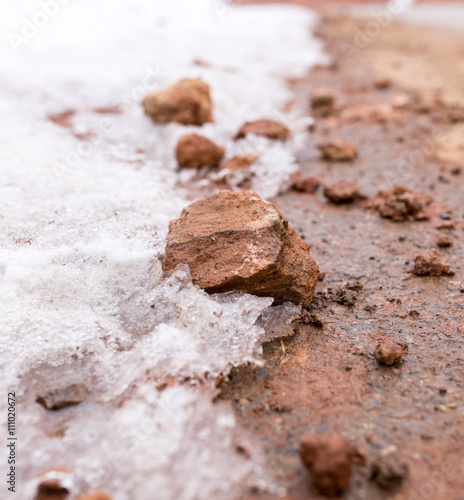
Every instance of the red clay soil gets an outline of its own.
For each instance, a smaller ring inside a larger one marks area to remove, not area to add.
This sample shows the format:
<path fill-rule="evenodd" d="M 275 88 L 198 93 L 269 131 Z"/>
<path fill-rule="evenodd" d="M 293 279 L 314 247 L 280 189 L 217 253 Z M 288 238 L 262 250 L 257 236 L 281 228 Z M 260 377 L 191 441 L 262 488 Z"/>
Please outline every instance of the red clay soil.
<path fill-rule="evenodd" d="M 392 222 L 359 202 L 339 206 L 329 202 L 319 189 L 315 194 L 290 190 L 271 200 L 311 247 L 311 252 L 326 277 L 318 284 L 315 301 L 292 337 L 264 345 L 264 367 L 247 366 L 235 370 L 222 385 L 219 399 L 231 401 L 241 424 L 257 436 L 266 451 L 270 471 L 287 490 L 286 500 L 325 498 L 317 492 L 299 457 L 300 440 L 304 434 L 341 434 L 348 440 L 355 456 L 351 482 L 343 498 L 369 500 L 386 498 L 405 499 L 462 500 L 464 496 L 464 331 L 463 218 L 464 166 L 438 157 L 438 143 L 432 148 L 424 147 L 437 130 L 446 131 L 464 119 L 460 109 L 425 99 L 419 92 L 407 91 L 395 85 L 375 85 L 378 77 L 357 61 L 337 57 L 340 41 L 356 28 L 350 21 L 332 19 L 320 28 L 328 49 L 337 59 L 332 66 L 315 68 L 306 78 L 291 82 L 295 97 L 293 105 L 308 109 L 308 98 L 316 87 L 327 87 L 337 95 L 335 115 L 319 119 L 308 134 L 305 150 L 298 159 L 301 170 L 329 185 L 341 179 L 355 181 L 364 195 L 375 196 L 380 189 L 391 189 L 399 183 L 432 196 L 436 201 L 446 203 L 453 212 L 455 223 L 439 229 L 431 220 Z M 455 276 L 417 276 L 412 273 L 414 256 L 437 245 L 446 235 L 454 244 L 438 251 L 449 260 Z M 318 144 L 339 138 L 354 144 L 360 155 L 351 163 L 330 163 L 319 158 Z M 400 345 L 404 351 L 400 364 L 390 366 L 379 363 L 373 355 L 377 344 L 385 339 Z M 398 49 L 398 25 L 390 26 L 395 35 L 389 57 Z M 246 498 L 279 498 L 267 494 L 252 492 Z M 408 103 L 395 110 L 388 105 L 392 101 Z M 410 47 L 410 58 L 424 56 Z M 402 27 L 405 41 L 410 35 L 407 25 Z M 446 134 L 439 141 L 446 146 Z M 455 63 L 448 61 L 450 72 Z"/>

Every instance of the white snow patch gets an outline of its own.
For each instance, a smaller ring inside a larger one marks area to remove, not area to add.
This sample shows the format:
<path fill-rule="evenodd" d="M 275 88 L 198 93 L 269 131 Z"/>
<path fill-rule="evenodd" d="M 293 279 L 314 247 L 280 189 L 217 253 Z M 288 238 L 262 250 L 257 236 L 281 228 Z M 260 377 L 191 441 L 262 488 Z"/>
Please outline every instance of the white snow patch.
<path fill-rule="evenodd" d="M 188 270 L 182 269 L 163 279 L 159 257 L 163 254 L 168 224 L 189 203 L 186 193 L 175 185 L 180 178 L 172 152 L 180 135 L 194 129 L 225 146 L 229 156 L 243 150 L 255 151 L 261 156 L 253 168 L 253 188 L 264 197 L 274 196 L 293 169 L 307 122 L 305 111 L 285 113 L 285 104 L 292 98 L 283 78 L 303 75 L 313 64 L 324 61 L 319 44 L 309 33 L 316 19 L 312 11 L 290 6 L 235 7 L 210 0 L 69 0 L 5 0 L 0 28 L 0 115 L 1 212 L 0 217 L 0 328 L 2 339 L 0 350 L 2 388 L 16 392 L 21 446 L 18 468 L 18 499 L 32 499 L 36 475 L 57 466 L 72 470 L 73 495 L 100 486 L 116 500 L 161 498 L 165 499 L 238 498 L 252 485 L 281 494 L 271 474 L 265 470 L 258 446 L 237 425 L 232 411 L 227 404 L 213 404 L 215 377 L 245 362 L 259 363 L 262 342 L 288 333 L 299 308 L 291 305 L 268 309 L 272 300 L 238 293 L 210 296 L 190 284 Z M 144 114 L 139 102 L 146 92 L 187 77 L 201 77 L 211 85 L 215 122 L 202 127 L 156 126 Z M 294 135 L 285 145 L 251 137 L 237 143 L 231 139 L 243 122 L 265 117 L 284 121 Z M 34 402 L 37 396 L 74 383 L 85 383 L 91 393 L 81 405 L 51 413 Z M 63 128 L 48 118 L 66 112 L 60 119 L 70 125 Z M 237 442 L 244 442 L 250 456 L 236 452 Z M 166 379 L 172 384 L 162 391 L 155 388 Z"/>

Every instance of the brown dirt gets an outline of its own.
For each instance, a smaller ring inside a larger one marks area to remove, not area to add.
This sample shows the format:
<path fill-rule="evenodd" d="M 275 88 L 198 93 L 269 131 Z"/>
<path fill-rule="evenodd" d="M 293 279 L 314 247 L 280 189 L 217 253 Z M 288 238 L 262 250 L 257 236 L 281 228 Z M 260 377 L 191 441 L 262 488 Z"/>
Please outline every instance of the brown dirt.
<path fill-rule="evenodd" d="M 356 182 L 363 193 L 374 197 L 380 189 L 390 189 L 398 183 L 432 196 L 438 202 L 444 202 L 455 212 L 455 229 L 438 229 L 430 220 L 393 222 L 358 204 L 339 206 L 328 203 L 320 192 L 313 195 L 292 190 L 272 200 L 302 237 L 312 245 L 311 252 L 326 276 L 318 285 L 315 303 L 293 337 L 264 345 L 264 367 L 249 366 L 236 369 L 222 385 L 219 399 L 232 401 L 240 423 L 256 435 L 267 452 L 270 471 L 288 489 L 286 500 L 320 499 L 297 453 L 303 434 L 343 434 L 358 456 L 345 499 L 408 499 L 462 500 L 464 489 L 464 371 L 463 214 L 464 175 L 459 162 L 461 156 L 443 158 L 442 151 L 454 144 L 451 132 L 460 124 L 453 121 L 459 109 L 448 100 L 437 101 L 430 91 L 429 70 L 440 74 L 441 95 L 461 95 L 464 74 L 452 55 L 464 49 L 464 37 L 392 23 L 371 44 L 349 61 L 339 56 L 340 41 L 349 40 L 360 21 L 329 18 L 320 29 L 328 50 L 337 59 L 334 65 L 316 68 L 305 78 L 291 83 L 295 93 L 295 106 L 309 107 L 308 98 L 314 88 L 325 87 L 334 91 L 339 108 L 379 106 L 383 114 L 356 119 L 341 112 L 330 117 L 318 119 L 299 162 L 302 171 L 328 184 L 344 178 Z M 456 271 L 456 276 L 420 277 L 410 274 L 413 256 L 436 245 L 440 235 L 448 235 L 455 245 L 439 251 Z M 359 155 L 351 164 L 331 164 L 319 159 L 317 144 L 342 137 L 357 147 Z M 400 366 L 380 366 L 373 356 L 377 342 L 387 339 L 400 344 L 405 351 Z M 418 71 L 412 85 L 381 61 L 401 61 L 401 67 L 424 68 L 424 72 Z M 397 94 L 407 95 L 406 106 L 393 110 L 388 105 Z M 374 81 L 386 75 L 393 83 L 385 89 L 375 85 Z M 249 498 L 278 498 L 264 493 L 250 493 Z M 428 145 L 436 130 L 441 132 L 440 140 Z M 427 57 L 418 46 L 426 42 Z M 388 465 L 385 457 L 394 457 Z"/>

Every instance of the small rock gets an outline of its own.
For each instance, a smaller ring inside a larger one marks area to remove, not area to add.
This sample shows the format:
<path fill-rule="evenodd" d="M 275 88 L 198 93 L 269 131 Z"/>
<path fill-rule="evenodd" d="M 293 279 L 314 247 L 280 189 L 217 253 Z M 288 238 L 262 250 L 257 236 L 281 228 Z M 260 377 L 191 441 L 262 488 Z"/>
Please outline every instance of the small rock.
<path fill-rule="evenodd" d="M 298 191 L 307 192 L 305 193 L 313 194 L 317 190 L 320 185 L 320 181 L 315 177 L 305 175 L 302 171 L 292 172 L 290 179 L 292 188 Z"/>
<path fill-rule="evenodd" d="M 210 89 L 208 85 L 200 79 L 184 79 L 163 90 L 147 94 L 142 102 L 146 114 L 150 116 L 156 123 L 164 124 L 172 122 L 176 122 L 185 125 L 202 125 L 207 122 L 212 122 L 212 104 L 210 96 Z"/>
<path fill-rule="evenodd" d="M 40 476 L 40 481 L 37 486 L 37 491 L 34 500 L 66 500 L 70 497 L 73 478 L 71 473 L 64 470 L 57 469 L 55 470 L 51 470 L 45 473 Z"/>
<path fill-rule="evenodd" d="M 414 257 L 414 265 L 413 274 L 421 276 L 434 276 L 453 275 L 456 273 L 450 267 L 448 260 L 446 258 L 442 258 L 436 249 L 432 248 L 432 249 L 422 252 Z"/>
<path fill-rule="evenodd" d="M 176 158 L 179 166 L 186 168 L 199 168 L 204 166 L 217 167 L 221 162 L 225 152 L 224 148 L 216 144 L 207 138 L 194 133 L 182 136 L 179 140 L 176 149 Z"/>
<path fill-rule="evenodd" d="M 342 180 L 330 185 L 324 187 L 324 195 L 331 201 L 336 204 L 349 203 L 354 201 L 358 198 L 359 194 L 359 188 L 357 184 L 352 181 Z"/>
<path fill-rule="evenodd" d="M 185 264 L 189 266 L 194 284 L 210 293 L 224 292 L 232 290 L 242 291 L 257 295 L 274 297 L 277 302 L 289 301 L 306 306 L 312 302 L 319 273 L 318 266 L 309 253 L 310 248 L 291 227 L 274 206 L 251 191 L 236 192 L 228 191 L 221 191 L 194 203 L 183 210 L 180 218 L 170 222 L 166 251 L 162 266 L 165 271 L 174 269 L 180 265 Z"/>
<path fill-rule="evenodd" d="M 351 474 L 352 462 L 352 456 L 349 444 L 343 436 L 337 434 L 320 437 L 316 436 L 306 435 L 301 440 L 299 453 L 302 461 L 309 472 L 316 487 L 324 494 L 330 496 L 334 496 L 343 492 L 348 486 Z"/>
<path fill-rule="evenodd" d="M 441 248 L 448 248 L 453 246 L 453 242 L 449 236 L 448 235 L 440 234 L 437 241 L 437 246 Z"/>
<path fill-rule="evenodd" d="M 263 136 L 273 140 L 279 140 L 284 141 L 288 139 L 290 132 L 288 128 L 282 124 L 274 120 L 264 119 L 254 121 L 252 122 L 246 122 L 239 130 L 235 137 L 235 140 L 246 137 L 246 135 L 251 134 Z"/>
<path fill-rule="evenodd" d="M 389 340 L 385 340 L 378 343 L 374 353 L 376 360 L 380 363 L 390 366 L 400 363 L 403 353 L 403 348 L 398 344 Z"/>
<path fill-rule="evenodd" d="M 332 141 L 324 143 L 319 146 L 321 159 L 333 162 L 346 162 L 353 161 L 357 155 L 357 151 L 355 147 L 349 143 L 345 141 L 340 140 L 338 141 Z"/>
<path fill-rule="evenodd" d="M 324 117 L 328 116 L 332 113 L 334 109 L 335 99 L 333 92 L 326 88 L 316 88 L 312 93 L 310 97 L 310 103 L 313 114 L 317 116 Z"/>
<path fill-rule="evenodd" d="M 46 409 L 56 411 L 67 407 L 76 405 L 82 402 L 86 397 L 88 393 L 86 387 L 82 384 L 73 384 L 63 389 L 59 389 L 44 396 L 39 396 L 35 401 L 40 404 Z"/>
<path fill-rule="evenodd" d="M 401 461 L 395 453 L 393 453 L 378 458 L 372 463 L 371 470 L 370 480 L 376 483 L 381 488 L 388 491 L 395 491 L 399 489 L 407 478 L 409 473 L 409 469 L 407 464 Z"/>
<path fill-rule="evenodd" d="M 96 491 L 90 493 L 84 494 L 85 495 L 79 497 L 77 500 L 111 500 L 110 496 L 104 492 L 100 490 L 96 490 Z"/>
<path fill-rule="evenodd" d="M 381 90 L 389 88 L 391 85 L 391 81 L 389 78 L 385 77 L 379 77 L 374 81 L 374 85 L 377 89 Z"/>
<path fill-rule="evenodd" d="M 224 163 L 221 167 L 221 169 L 226 169 L 231 171 L 235 171 L 250 167 L 254 163 L 258 160 L 258 155 L 254 153 L 244 153 L 242 154 L 238 154 Z"/>

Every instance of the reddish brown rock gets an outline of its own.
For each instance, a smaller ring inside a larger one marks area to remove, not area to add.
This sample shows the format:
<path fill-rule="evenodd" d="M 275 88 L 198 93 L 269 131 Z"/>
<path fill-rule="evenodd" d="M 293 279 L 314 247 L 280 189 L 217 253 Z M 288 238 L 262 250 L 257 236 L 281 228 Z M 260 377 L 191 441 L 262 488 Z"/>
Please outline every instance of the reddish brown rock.
<path fill-rule="evenodd" d="M 247 168 L 257 161 L 258 155 L 254 153 L 245 153 L 241 154 L 238 154 L 224 163 L 221 167 L 222 169 L 226 169 L 231 171 L 235 171 Z"/>
<path fill-rule="evenodd" d="M 246 122 L 239 130 L 235 137 L 235 140 L 242 138 L 249 134 L 253 134 L 266 137 L 273 140 L 279 140 L 284 141 L 289 138 L 290 133 L 289 129 L 282 124 L 274 120 L 264 119 L 263 119 L 252 122 Z"/>
<path fill-rule="evenodd" d="M 81 384 L 72 384 L 72 385 L 52 392 L 44 396 L 39 396 L 35 401 L 40 404 L 46 409 L 56 411 L 67 407 L 76 405 L 82 402 L 87 396 L 88 392 L 85 386 Z"/>
<path fill-rule="evenodd" d="M 338 434 L 320 437 L 306 434 L 301 440 L 299 453 L 302 461 L 308 470 L 316 487 L 324 494 L 330 496 L 334 496 L 343 492 L 348 486 L 351 474 L 352 462 L 352 455 L 349 444 L 344 437 Z"/>
<path fill-rule="evenodd" d="M 96 490 L 96 491 L 89 493 L 79 497 L 77 500 L 111 500 L 110 496 L 104 492 L 100 490 Z"/>
<path fill-rule="evenodd" d="M 182 264 L 189 266 L 194 284 L 211 293 L 234 290 L 246 292 L 260 296 L 274 297 L 277 302 L 290 301 L 308 306 L 312 301 L 319 274 L 318 266 L 309 253 L 310 247 L 299 236 L 271 203 L 267 202 L 251 191 L 236 192 L 228 191 L 220 191 L 214 195 L 196 202 L 184 209 L 180 218 L 170 223 L 165 256 L 163 262 L 163 270 L 171 270 Z"/>
<path fill-rule="evenodd" d="M 440 234 L 437 240 L 437 246 L 441 248 L 448 248 L 453 246 L 453 242 L 451 238 L 448 235 Z"/>
<path fill-rule="evenodd" d="M 353 161 L 357 156 L 357 151 L 355 147 L 349 143 L 345 141 L 340 140 L 338 141 L 332 141 L 324 143 L 319 146 L 321 159 L 333 162 L 346 162 Z"/>
<path fill-rule="evenodd" d="M 331 201 L 336 204 L 349 203 L 354 201 L 358 198 L 359 194 L 359 188 L 357 184 L 352 181 L 342 180 L 333 184 L 324 187 L 324 195 Z"/>
<path fill-rule="evenodd" d="M 432 249 L 422 252 L 414 257 L 414 266 L 413 273 L 422 276 L 434 276 L 453 275 L 456 273 L 450 267 L 448 260 L 446 258 L 442 258 L 439 253 L 434 247 Z"/>
<path fill-rule="evenodd" d="M 177 83 L 160 91 L 150 93 L 146 95 L 142 102 L 146 114 L 150 116 L 156 123 L 164 124 L 172 122 L 176 122 L 186 125 L 202 125 L 207 122 L 212 122 L 212 105 L 209 86 L 200 79 L 183 79 Z"/>
<path fill-rule="evenodd" d="M 400 363 L 402 358 L 403 352 L 403 348 L 398 344 L 389 340 L 385 340 L 378 343 L 375 350 L 374 355 L 377 361 L 380 363 L 390 366 Z"/>
<path fill-rule="evenodd" d="M 39 481 L 34 499 L 35 500 L 68 500 L 71 493 L 69 489 L 69 485 L 72 479 L 72 473 L 62 468 L 58 468 L 56 469 L 47 471 L 39 476 Z"/>
<path fill-rule="evenodd" d="M 310 103 L 312 111 L 314 115 L 320 117 L 324 117 L 328 116 L 333 113 L 335 102 L 335 97 L 332 91 L 326 88 L 315 88 L 310 97 Z"/>
<path fill-rule="evenodd" d="M 182 136 L 179 140 L 176 149 L 176 159 L 180 167 L 189 168 L 198 168 L 203 166 L 218 167 L 223 158 L 225 151 L 223 147 L 219 146 L 207 138 L 194 133 Z"/>
<path fill-rule="evenodd" d="M 315 192 L 321 184 L 319 179 L 315 177 L 305 175 L 302 171 L 298 171 L 291 174 L 291 186 L 293 189 L 311 194 Z"/>

